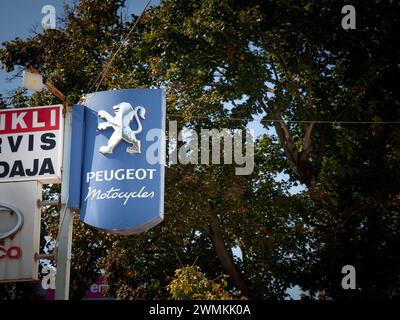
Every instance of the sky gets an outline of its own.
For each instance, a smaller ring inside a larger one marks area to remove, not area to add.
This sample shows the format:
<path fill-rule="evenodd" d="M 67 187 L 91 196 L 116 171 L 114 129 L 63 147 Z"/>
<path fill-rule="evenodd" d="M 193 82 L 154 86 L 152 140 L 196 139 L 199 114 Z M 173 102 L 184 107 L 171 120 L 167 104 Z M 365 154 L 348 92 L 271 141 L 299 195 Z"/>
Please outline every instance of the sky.
<path fill-rule="evenodd" d="M 32 35 L 32 30 L 42 31 L 41 24 L 42 18 L 46 15 L 41 13 L 43 6 L 48 5 L 55 6 L 57 19 L 63 15 L 63 4 L 73 4 L 76 0 L 1 0 L 0 5 L 0 41 L 1 47 L 4 42 L 12 40 L 17 37 L 25 39 Z M 14 75 L 0 70 L 0 94 L 6 97 L 10 96 L 10 91 L 14 90 L 22 85 L 22 78 L 17 78 L 12 81 L 8 81 L 7 79 Z M 146 5 L 148 0 L 127 0 L 127 9 L 129 13 L 140 14 L 142 10 Z M 154 5 L 159 3 L 159 0 L 152 0 L 150 5 Z"/>
<path fill-rule="evenodd" d="M 63 4 L 73 4 L 76 0 L 1 0 L 0 5 L 0 43 L 2 47 L 4 42 L 12 40 L 17 37 L 25 39 L 32 35 L 32 30 L 42 31 L 41 23 L 42 19 L 45 15 L 41 12 L 44 5 L 53 5 L 56 10 L 57 19 L 61 17 L 63 13 Z M 10 73 L 0 70 L 0 93 L 5 97 L 11 96 L 11 91 L 16 89 L 22 85 L 22 77 L 15 78 L 11 81 L 7 80 L 16 73 Z M 149 0 L 127 0 L 126 7 L 129 14 L 133 13 L 139 15 Z M 249 124 L 249 128 L 254 130 L 255 138 L 268 131 L 260 125 L 261 115 Z M 299 299 L 299 291 L 297 287 L 295 290 L 288 290 L 293 298 Z M 292 194 L 305 190 L 303 186 L 299 186 L 291 189 Z M 280 173 L 276 180 L 286 179 L 289 177 Z M 150 5 L 155 5 L 159 3 L 159 0 L 152 0 Z M 267 132 L 273 134 L 274 130 Z"/>

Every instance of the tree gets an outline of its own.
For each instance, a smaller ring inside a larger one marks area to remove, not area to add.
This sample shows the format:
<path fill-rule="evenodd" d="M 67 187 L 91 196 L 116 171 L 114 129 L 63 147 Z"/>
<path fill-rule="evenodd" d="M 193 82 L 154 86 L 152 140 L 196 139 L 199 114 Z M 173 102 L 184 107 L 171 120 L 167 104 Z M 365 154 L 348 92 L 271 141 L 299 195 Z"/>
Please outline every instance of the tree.
<path fill-rule="evenodd" d="M 166 195 L 166 219 L 161 225 L 138 237 L 106 237 L 100 241 L 95 231 L 85 238 L 86 226 L 75 230 L 83 234 L 74 238 L 96 244 L 90 248 L 74 243 L 75 247 L 86 251 L 101 249 L 100 261 L 97 253 L 91 255 L 91 264 L 106 269 L 111 293 L 121 298 L 146 297 L 167 297 L 167 280 L 178 266 L 196 262 L 209 279 L 224 274 L 229 275 L 229 289 L 234 287 L 249 297 L 282 298 L 287 287 L 297 284 L 312 293 L 324 291 L 327 296 L 335 298 L 361 297 L 386 298 L 394 296 L 399 285 L 399 192 L 399 125 L 378 123 L 399 119 L 399 97 L 395 85 L 399 79 L 397 37 L 398 7 L 397 3 L 353 2 L 357 12 L 357 30 L 343 30 L 341 26 L 341 4 L 330 1 L 234 1 L 230 0 L 184 1 L 169 0 L 149 10 L 104 77 L 99 89 L 159 86 L 166 89 L 169 119 L 178 118 L 180 127 L 198 128 L 244 128 L 253 117 L 261 114 L 266 128 L 274 128 L 277 137 L 261 137 L 257 144 L 255 172 L 250 176 L 236 176 L 230 166 L 173 166 L 167 170 Z M 82 0 L 74 11 L 70 10 L 61 30 L 50 30 L 24 41 L 17 39 L 7 43 L 0 51 L 0 60 L 7 71 L 17 66 L 35 65 L 75 102 L 82 93 L 92 91 L 101 68 L 134 22 L 123 22 L 117 14 L 124 2 Z M 354 264 L 357 271 L 357 291 L 342 291 L 340 269 L 347 264 Z M 30 103 L 41 104 L 52 99 L 45 92 L 32 95 Z M 299 182 L 305 185 L 307 193 L 296 195 L 287 193 L 291 186 Z M 290 182 L 277 182 L 274 177 L 279 172 L 290 174 Z M 232 255 L 232 247 L 241 248 L 242 258 Z M 74 265 L 85 262 L 77 258 Z M 347 122 L 375 122 L 356 124 Z"/>
<path fill-rule="evenodd" d="M 202 269 L 214 278 L 223 273 L 229 274 L 232 283 L 246 295 L 250 295 L 249 285 L 242 274 L 240 259 L 234 257 L 231 251 L 232 246 L 237 245 L 241 233 L 246 232 L 245 228 L 236 229 L 243 216 L 251 213 L 247 208 L 252 188 L 252 178 L 235 176 L 232 168 L 222 166 L 210 167 L 188 167 L 178 166 L 167 171 L 167 180 L 166 221 L 159 227 L 143 235 L 135 237 L 100 237 L 79 223 L 75 226 L 73 249 L 73 283 L 80 279 L 80 292 L 99 268 L 104 267 L 108 273 L 110 293 L 119 297 L 167 297 L 165 277 L 172 275 L 179 264 L 179 258 L 186 263 L 192 263 L 197 258 Z M 18 39 L 5 45 L 5 49 L 0 53 L 3 64 L 8 71 L 16 65 L 25 66 L 31 64 L 38 68 L 56 84 L 74 102 L 82 92 L 90 89 L 95 71 L 100 72 L 101 61 L 110 44 L 117 39 L 121 39 L 130 25 L 122 27 L 115 15 L 119 4 L 115 3 L 114 15 L 109 16 L 109 6 L 93 7 L 93 1 L 81 1 L 75 12 L 67 14 L 65 29 L 49 31 L 24 42 Z M 157 76 L 144 60 L 152 57 L 139 55 L 141 50 L 146 53 L 146 44 L 142 38 L 147 35 L 141 26 L 142 33 L 135 34 L 132 40 L 143 41 L 141 49 L 132 53 L 130 45 L 123 52 L 121 58 L 116 60 L 113 68 L 101 87 L 105 89 L 139 86 L 146 86 L 152 83 L 162 85 L 168 79 Z M 182 102 L 171 87 L 168 91 L 168 105 L 171 110 L 178 108 Z M 50 103 L 52 98 L 45 92 L 35 93 L 29 101 L 33 104 Z M 221 108 L 221 96 L 208 97 L 200 102 L 213 108 Z M 208 119 L 201 122 L 183 122 L 187 126 L 199 127 L 203 125 L 209 127 L 214 123 Z M 48 229 L 56 236 L 55 222 L 49 217 Z M 268 294 L 280 296 L 285 289 L 280 288 L 278 292 Z M 263 291 L 254 292 L 254 296 L 264 296 Z M 145 16 L 143 26 L 147 26 L 149 17 Z M 60 51 L 55 50 L 55 45 L 62 46 Z M 222 120 L 218 127 L 225 125 Z M 235 127 L 232 123 L 227 127 Z"/>
<path fill-rule="evenodd" d="M 170 292 L 173 300 L 232 300 L 232 295 L 224 289 L 228 285 L 225 279 L 210 280 L 202 273 L 198 267 L 192 266 L 186 266 L 175 271 L 175 277 L 168 286 L 167 288 Z"/>
<path fill-rule="evenodd" d="M 399 255 L 394 253 L 399 241 L 398 218 L 398 172 L 392 161 L 398 161 L 398 129 L 396 125 L 373 123 L 332 125 L 328 121 L 389 121 L 399 118 L 398 95 L 394 85 L 399 77 L 397 62 L 398 49 L 390 39 L 394 38 L 399 7 L 393 1 L 387 4 L 358 2 L 352 4 L 357 8 L 358 26 L 354 31 L 344 31 L 341 27 L 340 4 L 329 1 L 309 1 L 300 4 L 294 1 L 263 1 L 241 2 L 227 1 L 187 2 L 166 1 L 155 16 L 156 26 L 145 38 L 154 50 L 150 54 L 153 74 L 168 77 L 168 86 L 175 88 L 179 99 L 178 110 L 202 115 L 249 118 L 256 113 L 263 112 L 265 126 L 273 125 L 285 154 L 287 162 L 286 172 L 306 186 L 317 213 L 307 217 L 307 227 L 313 229 L 315 246 L 311 263 L 304 266 L 304 275 L 297 278 L 303 288 L 327 292 L 328 296 L 336 298 L 349 296 L 370 297 L 392 297 L 399 284 Z M 358 291 L 349 293 L 340 288 L 341 267 L 351 261 L 361 273 Z M 202 102 L 216 98 L 221 103 L 212 105 Z M 234 107 L 227 111 L 222 102 L 230 102 Z M 388 282 L 385 274 L 392 274 Z"/>

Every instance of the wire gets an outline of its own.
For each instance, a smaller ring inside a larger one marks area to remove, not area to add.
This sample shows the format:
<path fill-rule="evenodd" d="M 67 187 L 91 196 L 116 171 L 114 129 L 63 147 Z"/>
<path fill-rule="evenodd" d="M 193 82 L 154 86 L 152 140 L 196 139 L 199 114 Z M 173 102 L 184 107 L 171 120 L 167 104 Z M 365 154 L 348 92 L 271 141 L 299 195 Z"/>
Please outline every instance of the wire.
<path fill-rule="evenodd" d="M 400 121 L 345 121 L 337 120 L 333 121 L 325 120 L 290 120 L 268 119 L 265 120 L 259 119 L 237 118 L 225 118 L 220 120 L 245 121 L 254 122 L 252 121 L 260 122 L 264 121 L 266 122 L 270 122 L 293 123 L 312 123 L 333 124 L 400 124 Z M 207 116 L 193 115 L 188 116 L 188 118 L 199 119 L 211 119 Z M 180 114 L 167 114 L 168 117 L 172 117 L 185 118 L 185 116 Z"/>
<path fill-rule="evenodd" d="M 116 57 L 120 52 L 121 50 L 126 44 L 128 40 L 139 23 L 145 12 L 145 11 L 151 2 L 151 0 L 149 0 L 143 9 L 139 17 L 132 26 L 127 35 L 120 44 L 116 51 L 111 55 L 109 60 L 106 64 L 102 71 L 99 75 L 96 80 L 90 88 L 87 93 L 88 95 L 92 90 L 94 86 L 95 88 L 95 92 L 97 92 L 100 87 L 101 84 L 105 78 L 107 73 Z"/>

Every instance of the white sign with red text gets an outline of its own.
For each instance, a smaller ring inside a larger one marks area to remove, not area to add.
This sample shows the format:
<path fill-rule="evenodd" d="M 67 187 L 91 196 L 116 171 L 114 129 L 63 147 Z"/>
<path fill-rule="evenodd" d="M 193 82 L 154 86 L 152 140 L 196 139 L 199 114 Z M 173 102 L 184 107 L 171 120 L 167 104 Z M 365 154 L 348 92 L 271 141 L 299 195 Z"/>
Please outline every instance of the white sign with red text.
<path fill-rule="evenodd" d="M 62 155 L 63 147 L 63 132 L 64 126 L 62 105 L 53 105 L 55 106 L 36 107 L 21 109 L 12 109 L 0 110 L 0 183 L 5 182 L 35 180 L 45 183 L 57 183 L 61 182 Z"/>
<path fill-rule="evenodd" d="M 40 182 L 34 181 L 23 181 L 16 183 L 0 183 L 0 282 L 29 281 L 38 279 L 38 262 L 35 258 L 35 254 L 39 252 L 40 238 L 41 210 L 37 202 L 42 199 L 42 186 Z M 10 230 L 14 230 L 11 234 L 10 235 Z M 14 226 L 18 226 L 17 230 Z"/>

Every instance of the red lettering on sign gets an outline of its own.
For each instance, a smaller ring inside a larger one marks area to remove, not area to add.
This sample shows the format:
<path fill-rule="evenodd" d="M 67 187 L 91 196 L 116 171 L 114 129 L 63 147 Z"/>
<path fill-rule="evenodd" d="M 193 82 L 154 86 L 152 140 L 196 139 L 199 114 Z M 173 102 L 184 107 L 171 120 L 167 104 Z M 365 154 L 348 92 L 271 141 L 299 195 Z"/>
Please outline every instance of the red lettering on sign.
<path fill-rule="evenodd" d="M 0 134 L 8 134 L 29 132 L 59 130 L 60 126 L 60 118 L 61 106 L 52 106 L 52 107 L 20 109 L 2 110 L 0 112 Z"/>
<path fill-rule="evenodd" d="M 0 247 L 0 260 L 7 258 L 10 259 L 20 259 L 22 256 L 22 250 L 20 247 L 14 246 L 7 249 L 3 248 L 5 247 Z"/>

